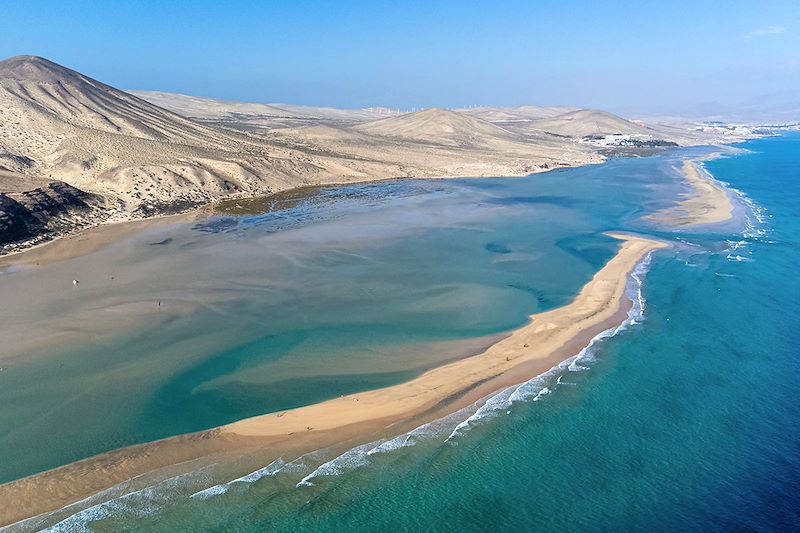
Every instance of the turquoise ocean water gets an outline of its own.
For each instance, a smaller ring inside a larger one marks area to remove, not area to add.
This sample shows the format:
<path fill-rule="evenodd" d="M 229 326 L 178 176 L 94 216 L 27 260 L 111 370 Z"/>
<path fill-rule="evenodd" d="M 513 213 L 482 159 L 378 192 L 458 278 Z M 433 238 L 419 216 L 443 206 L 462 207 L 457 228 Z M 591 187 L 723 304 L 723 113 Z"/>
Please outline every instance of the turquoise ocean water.
<path fill-rule="evenodd" d="M 65 440 L 33 454 L 28 446 L 41 436 L 36 427 L 0 434 L 0 450 L 9 458 L 0 470 L 7 480 L 113 447 L 212 426 L 246 416 L 404 380 L 439 360 L 429 355 L 404 365 L 405 352 L 500 333 L 521 325 L 528 314 L 565 303 L 615 251 L 616 244 L 601 233 L 610 229 L 646 232 L 675 242 L 675 248 L 655 254 L 629 283 L 630 296 L 646 303 L 642 313 L 635 307 L 631 324 L 552 373 L 490 399 L 482 409 L 462 412 L 391 441 L 372 443 L 344 453 L 324 450 L 288 463 L 278 462 L 238 481 L 191 476 L 169 479 L 145 490 L 93 506 L 57 525 L 61 531 L 85 525 L 95 531 L 350 531 L 617 530 L 784 530 L 800 526 L 800 415 L 797 410 L 800 327 L 800 216 L 800 134 L 746 142 L 741 153 L 704 164 L 716 178 L 732 186 L 739 207 L 734 222 L 703 230 L 672 231 L 641 221 L 641 215 L 668 204 L 682 188 L 671 170 L 683 155 L 708 152 L 699 148 L 652 158 L 614 160 L 604 165 L 517 179 L 369 185 L 332 193 L 335 198 L 282 215 L 218 220 L 203 227 L 174 229 L 173 242 L 203 242 L 269 243 L 268 235 L 297 235 L 308 248 L 309 236 L 324 234 L 318 249 L 290 269 L 303 288 L 287 287 L 285 297 L 300 295 L 295 309 L 285 316 L 253 296 L 234 299 L 253 316 L 277 319 L 269 333 L 252 334 L 252 322 L 236 331 L 237 347 L 219 341 L 214 351 L 170 367 L 133 408 L 139 417 L 112 416 L 87 439 L 65 430 Z M 68 355 L 55 353 L 16 369 L 15 387 L 0 389 L 4 405 L 20 399 L 22 387 L 46 376 L 46 362 Z M 373 330 L 361 343 L 359 364 L 375 372 L 298 372 L 309 362 L 330 370 L 353 355 L 347 344 Z M 187 336 L 216 315 L 201 314 L 162 332 L 167 340 Z M 76 377 L 98 361 L 90 348 L 70 354 Z M 370 234 L 329 247 L 332 238 L 366 225 Z M 109 402 L 132 402 L 123 390 L 99 390 Z M 136 359 L 137 340 L 127 338 L 120 359 Z M 5 421 L 21 420 L 24 414 L 4 407 L 0 414 Z M 257 274 L 278 280 L 286 270 Z M 29 409 L 48 410 L 47 400 Z"/>

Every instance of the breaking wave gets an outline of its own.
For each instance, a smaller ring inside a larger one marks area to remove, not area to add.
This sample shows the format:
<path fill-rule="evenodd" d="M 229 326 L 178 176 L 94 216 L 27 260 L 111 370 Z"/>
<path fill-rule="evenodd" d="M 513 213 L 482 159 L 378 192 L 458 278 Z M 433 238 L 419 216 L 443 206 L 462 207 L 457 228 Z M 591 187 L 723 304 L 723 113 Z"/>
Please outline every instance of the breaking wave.
<path fill-rule="evenodd" d="M 473 425 L 483 419 L 504 411 L 508 414 L 512 404 L 517 402 L 538 401 L 544 396 L 553 392 L 548 385 L 557 386 L 561 384 L 561 379 L 566 372 L 577 372 L 587 370 L 589 365 L 596 360 L 594 353 L 597 345 L 600 341 L 614 336 L 629 327 L 642 321 L 644 317 L 645 301 L 642 290 L 643 279 L 650 266 L 652 252 L 646 255 L 635 267 L 628 277 L 625 292 L 632 304 L 625 320 L 620 325 L 603 331 L 591 339 L 588 345 L 576 355 L 563 361 L 546 372 L 524 383 L 510 387 L 490 397 L 470 416 L 456 426 L 445 441 L 449 441 L 461 435 Z"/>
<path fill-rule="evenodd" d="M 72 514 L 46 530 L 53 532 L 89 532 L 89 523 L 110 518 L 144 518 L 180 501 L 213 499 L 223 497 L 235 486 L 248 486 L 266 478 L 272 478 L 280 474 L 296 476 L 298 489 L 313 487 L 321 478 L 334 477 L 370 464 L 379 456 L 427 442 L 437 445 L 453 443 L 471 428 L 504 412 L 510 415 L 513 404 L 538 402 L 554 392 L 561 385 L 575 385 L 561 382 L 567 373 L 585 371 L 595 359 L 594 353 L 598 343 L 641 321 L 644 317 L 645 299 L 642 293 L 643 280 L 651 261 L 651 253 L 640 261 L 629 275 L 626 284 L 625 295 L 631 302 L 631 308 L 622 324 L 604 331 L 595 336 L 584 349 L 545 372 L 525 382 L 512 386 L 449 415 L 425 424 L 396 437 L 375 441 L 352 448 L 331 458 L 332 448 L 310 452 L 290 462 L 278 459 L 264 467 L 230 481 L 209 486 L 214 476 L 210 474 L 213 465 L 185 474 L 173 476 L 143 488 L 108 499 L 109 492 L 92 496 L 105 500 Z M 41 516 L 38 523 L 27 521 L 17 524 L 25 528 L 44 524 Z"/>

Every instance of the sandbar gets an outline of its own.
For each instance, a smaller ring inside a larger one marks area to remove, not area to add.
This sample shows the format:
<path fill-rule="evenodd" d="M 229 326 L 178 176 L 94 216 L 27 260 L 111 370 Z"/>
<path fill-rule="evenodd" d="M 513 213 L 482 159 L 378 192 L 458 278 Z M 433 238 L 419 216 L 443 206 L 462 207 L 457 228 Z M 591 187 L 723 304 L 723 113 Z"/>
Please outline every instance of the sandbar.
<path fill-rule="evenodd" d="M 532 315 L 528 324 L 515 331 L 480 354 L 434 368 L 407 382 L 371 391 L 348 395 L 296 409 L 253 417 L 210 430 L 117 450 L 0 486 L 0 524 L 8 524 L 60 508 L 132 478 L 181 463 L 206 459 L 219 461 L 250 453 L 258 453 L 261 459 L 298 456 L 309 451 L 343 443 L 363 443 L 382 437 L 396 436 L 418 425 L 444 416 L 506 387 L 538 375 L 575 354 L 595 335 L 624 321 L 630 302 L 624 297 L 628 275 L 643 258 L 653 251 L 668 246 L 662 242 L 630 235 L 609 234 L 622 241 L 618 252 L 581 290 L 571 303 L 553 310 Z"/>
<path fill-rule="evenodd" d="M 688 226 L 721 223 L 732 218 L 734 206 L 727 191 L 715 181 L 703 173 L 698 166 L 699 161 L 684 159 L 681 169 L 685 181 L 692 187 L 692 192 L 684 195 L 685 197 L 675 205 L 647 216 L 645 219 L 674 226 Z"/>

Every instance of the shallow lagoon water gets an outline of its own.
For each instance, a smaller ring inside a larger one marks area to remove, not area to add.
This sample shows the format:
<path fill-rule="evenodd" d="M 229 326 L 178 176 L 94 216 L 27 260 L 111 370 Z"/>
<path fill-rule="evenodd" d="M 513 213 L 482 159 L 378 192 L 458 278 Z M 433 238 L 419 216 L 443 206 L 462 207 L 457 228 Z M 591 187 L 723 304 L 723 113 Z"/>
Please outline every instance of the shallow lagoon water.
<path fill-rule="evenodd" d="M 566 372 L 537 401 L 517 402 L 453 440 L 437 432 L 411 446 L 371 457 L 367 465 L 356 462 L 336 475 L 316 477 L 312 486 L 292 487 L 303 474 L 290 468 L 234 488 L 229 494 L 167 508 L 154 519 L 96 522 L 98 531 L 125 525 L 134 531 L 149 527 L 164 531 L 177 526 L 235 531 L 344 530 L 401 530 L 481 531 L 491 527 L 512 530 L 738 530 L 783 531 L 795 529 L 800 521 L 797 490 L 800 485 L 800 416 L 796 410 L 800 313 L 800 286 L 794 273 L 800 260 L 799 135 L 748 142 L 750 153 L 707 163 L 712 174 L 747 194 L 755 203 L 738 230 L 674 233 L 685 245 L 654 256 L 643 289 L 647 302 L 644 321 L 599 344 L 586 371 Z"/>
<path fill-rule="evenodd" d="M 601 235 L 604 230 L 652 230 L 639 217 L 668 204 L 680 187 L 669 172 L 677 154 L 513 179 L 384 183 L 327 191 L 333 197 L 276 215 L 217 220 L 201 226 L 178 226 L 126 243 L 138 269 L 161 270 L 160 253 L 141 250 L 170 248 L 171 272 L 192 271 L 192 282 L 183 281 L 180 290 L 212 304 L 139 331 L 106 339 L 103 345 L 40 354 L 0 375 L 11 386 L 1 389 L 5 407 L 0 417 L 17 425 L 0 438 L 4 452 L 20 459 L 4 465 L 6 480 L 118 446 L 212 426 L 247 416 L 404 380 L 439 361 L 476 351 L 475 338 L 487 339 L 521 325 L 529 314 L 566 303 L 615 250 L 615 242 Z M 754 235 L 732 255 L 730 249 L 742 239 L 742 218 L 725 229 L 679 236 L 692 244 L 655 256 L 644 290 L 649 302 L 646 322 L 602 343 L 590 371 L 567 374 L 535 403 L 515 403 L 508 411 L 442 445 L 445 435 L 390 454 L 379 454 L 368 466 L 317 479 L 313 486 L 288 490 L 311 471 L 289 469 L 232 492 L 216 502 L 211 499 L 168 508 L 156 519 L 126 515 L 93 524 L 98 529 L 219 528 L 245 530 L 418 528 L 483 529 L 491 523 L 513 528 L 663 524 L 685 505 L 695 482 L 710 491 L 719 469 L 703 460 L 703 453 L 723 454 L 732 467 L 740 447 L 747 459 L 748 446 L 720 437 L 719 416 L 742 408 L 715 388 L 715 398 L 706 398 L 710 385 L 746 397 L 760 382 L 743 367 L 733 367 L 730 380 L 719 377 L 737 343 L 719 334 L 746 336 L 742 324 L 770 322 L 764 331 L 786 335 L 786 322 L 765 320 L 775 304 L 756 296 L 754 308 L 742 305 L 742 292 L 757 289 L 741 276 L 761 275 L 755 285 L 776 279 L 773 264 L 758 257 L 776 245 Z M 707 163 L 714 175 L 740 188 L 775 215 L 771 188 L 748 175 L 771 163 L 792 184 L 785 162 L 788 139 L 761 140 L 766 151 Z M 103 423 L 69 432 L 69 412 L 90 417 L 100 396 L 105 404 Z M 29 446 L 61 423 L 63 439 L 32 459 Z M 759 369 L 765 342 L 740 347 Z M 168 273 L 151 295 L 176 288 Z M 38 414 L 47 424 L 18 424 Z M 116 378 L 114 388 L 102 383 L 111 372 Z M 52 373 L 53 360 L 69 370 Z M 685 516 L 703 516 L 689 504 Z M 798 242 L 796 232 L 778 242 Z M 777 380 L 768 363 L 761 372 Z M 759 224 L 773 231 L 774 219 Z M 88 382 L 96 395 L 84 396 Z"/>

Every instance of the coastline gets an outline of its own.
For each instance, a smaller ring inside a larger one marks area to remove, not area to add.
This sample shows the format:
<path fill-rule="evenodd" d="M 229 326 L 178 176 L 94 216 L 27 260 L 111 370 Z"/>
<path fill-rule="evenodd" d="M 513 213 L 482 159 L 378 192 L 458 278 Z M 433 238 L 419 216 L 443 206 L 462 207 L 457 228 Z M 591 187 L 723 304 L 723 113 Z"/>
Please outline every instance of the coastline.
<path fill-rule="evenodd" d="M 580 351 L 597 334 L 624 321 L 629 306 L 624 293 L 628 276 L 638 263 L 651 252 L 668 245 L 654 240 L 617 234 L 609 234 L 622 241 L 619 251 L 581 290 L 572 302 L 560 308 L 533 315 L 529 323 L 493 345 L 483 353 L 435 368 L 408 382 L 376 390 L 346 396 L 280 413 L 257 416 L 211 430 L 117 450 L 0 486 L 0 499 L 8 504 L 0 514 L 0 524 L 9 524 L 56 509 L 88 497 L 117 484 L 160 469 L 189 461 L 230 458 L 257 451 L 261 457 L 298 456 L 309 451 L 347 442 L 368 442 L 372 437 L 402 434 L 403 430 L 444 416 L 508 386 L 523 382 L 546 371 Z"/>
<path fill-rule="evenodd" d="M 681 173 L 685 182 L 691 187 L 692 191 L 681 196 L 685 197 L 680 200 L 673 206 L 659 211 L 645 217 L 645 219 L 667 225 L 680 227 L 713 224 L 727 221 L 732 217 L 734 205 L 727 191 L 711 177 L 707 175 L 705 170 L 698 166 L 704 161 L 718 157 L 719 154 L 713 154 L 701 159 L 684 159 L 681 168 Z"/>
<path fill-rule="evenodd" d="M 105 219 L 90 225 L 83 225 L 47 236 L 40 235 L 30 240 L 11 243 L 13 250 L 4 250 L 0 246 L 0 269 L 17 264 L 35 264 L 41 261 L 51 262 L 71 258 L 94 251 L 140 229 L 166 221 L 197 218 L 220 212 L 234 215 L 249 214 L 252 206 L 265 206 L 274 201 L 290 201 L 297 195 L 305 196 L 321 189 L 398 180 L 420 179 L 427 180 L 474 179 L 486 178 L 487 175 L 453 175 L 423 177 L 410 175 L 404 176 L 377 177 L 370 179 L 359 178 L 347 180 L 313 183 L 304 183 L 278 190 L 266 195 L 238 194 L 211 199 L 206 202 L 178 212 L 157 214 L 141 218 Z M 697 168 L 686 170 L 688 160 L 684 160 L 683 178 L 692 187 L 694 196 L 689 195 L 674 206 L 649 215 L 644 219 L 677 226 L 708 224 L 724 221 L 731 217 L 720 213 L 719 220 L 708 221 L 703 219 L 710 212 L 717 211 L 724 202 L 716 191 L 720 191 L 727 196 L 716 184 L 702 176 Z M 575 161 L 547 168 L 536 168 L 521 174 L 506 173 L 501 177 L 520 178 L 561 169 L 577 168 L 605 163 L 605 157 L 595 161 Z M 82 241 L 90 236 L 96 237 L 91 244 L 71 250 L 69 245 L 57 245 L 64 242 L 73 243 Z M 719 151 L 695 161 L 701 162 L 720 156 Z"/>
<path fill-rule="evenodd" d="M 403 176 L 376 177 L 369 179 L 359 178 L 313 183 L 302 183 L 275 191 L 265 195 L 237 194 L 210 199 L 206 202 L 177 212 L 167 212 L 139 218 L 134 217 L 109 219 L 107 218 L 88 225 L 82 225 L 51 234 L 42 233 L 26 241 L 17 241 L 3 245 L 14 249 L 6 250 L 0 245 L 0 269 L 13 264 L 31 264 L 38 260 L 27 257 L 32 251 L 46 250 L 57 243 L 67 241 L 71 242 L 80 241 L 88 234 L 96 234 L 101 235 L 98 246 L 79 251 L 53 255 L 52 261 L 71 258 L 88 253 L 140 229 L 164 220 L 189 219 L 202 217 L 207 213 L 215 214 L 220 206 L 226 204 L 231 207 L 222 211 L 234 214 L 243 214 L 236 209 L 238 203 L 251 204 L 267 204 L 271 201 L 290 198 L 296 194 L 302 194 L 322 189 L 399 180 L 430 180 L 483 179 L 491 175 L 452 175 L 433 176 L 428 177 L 408 175 Z M 602 164 L 605 160 L 601 159 L 597 161 L 576 161 L 547 168 L 537 168 L 518 174 L 503 172 L 496 175 L 505 178 L 521 178 L 560 169 L 577 168 L 590 165 Z M 106 228 L 115 228 L 109 232 L 108 236 L 103 235 Z M 50 255 L 46 252 L 36 252 L 44 256 Z"/>
<path fill-rule="evenodd" d="M 23 249 L 0 255 L 0 274 L 4 268 L 19 265 L 41 265 L 70 259 L 89 254 L 145 229 L 165 224 L 193 220 L 203 212 L 199 209 L 176 214 L 161 215 L 142 219 L 125 220 L 110 222 L 105 222 L 89 227 L 83 227 L 74 233 L 64 234 L 50 240 L 39 242 Z"/>
<path fill-rule="evenodd" d="M 288 206 L 299 198 L 305 198 L 322 189 L 399 180 L 420 179 L 427 180 L 480 179 L 488 176 L 482 175 L 471 176 L 453 175 L 422 177 L 409 175 L 302 184 L 277 190 L 267 195 L 244 195 L 238 194 L 212 199 L 207 202 L 176 213 L 166 213 L 140 218 L 103 220 L 91 225 L 83 225 L 42 239 L 41 235 L 32 240 L 9 243 L 14 246 L 13 251 L 4 251 L 0 246 L 0 270 L 16 264 L 35 264 L 73 258 L 96 250 L 140 229 L 159 224 L 163 221 L 188 220 L 218 213 L 235 215 L 250 214 L 253 210 L 252 206 L 268 208 L 269 202 L 286 202 Z M 682 172 L 685 181 L 691 186 L 693 191 L 675 205 L 644 217 L 644 219 L 675 226 L 700 225 L 721 222 L 730 219 L 734 207 L 726 192 L 711 180 L 707 179 L 690 159 L 685 159 Z M 507 174 L 502 177 L 520 178 L 561 169 L 577 168 L 605 163 L 605 158 L 597 161 L 577 161 L 547 168 L 536 168 L 524 174 Z M 73 248 L 68 244 L 57 244 L 80 242 L 91 237 L 95 237 L 90 244 Z M 720 156 L 720 152 L 715 152 L 705 157 L 693 160 L 700 163 Z"/>
<path fill-rule="evenodd" d="M 530 323 L 493 345 L 482 354 L 432 369 L 414 380 L 395 386 L 343 397 L 281 413 L 258 416 L 236 422 L 222 427 L 223 431 L 242 436 L 272 437 L 292 434 L 309 428 L 323 430 L 385 417 L 405 418 L 409 413 L 424 412 L 446 399 L 505 373 L 521 364 L 539 360 L 553 362 L 550 356 L 560 348 L 589 329 L 615 315 L 622 303 L 625 281 L 637 263 L 648 253 L 666 245 L 648 239 L 611 234 L 623 242 L 618 254 L 607 263 L 579 293 L 571 303 L 560 308 L 531 316 Z"/>

